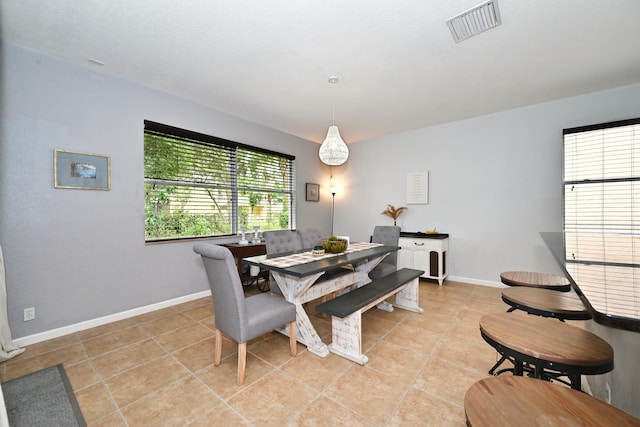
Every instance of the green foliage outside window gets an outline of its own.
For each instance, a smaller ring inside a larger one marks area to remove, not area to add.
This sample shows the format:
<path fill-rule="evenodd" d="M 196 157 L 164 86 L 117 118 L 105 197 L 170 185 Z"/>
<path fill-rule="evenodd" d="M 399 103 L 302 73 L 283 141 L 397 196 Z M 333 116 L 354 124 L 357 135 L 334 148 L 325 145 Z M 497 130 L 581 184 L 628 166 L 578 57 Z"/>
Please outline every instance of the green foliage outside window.
<path fill-rule="evenodd" d="M 237 234 L 243 227 L 252 232 L 255 225 L 264 230 L 293 228 L 290 213 L 294 211 L 293 188 L 294 160 L 290 156 L 280 155 L 212 137 L 198 139 L 202 135 L 145 121 L 144 151 L 145 155 L 145 228 L 147 241 L 206 236 Z M 176 130 L 175 135 L 166 130 Z"/>

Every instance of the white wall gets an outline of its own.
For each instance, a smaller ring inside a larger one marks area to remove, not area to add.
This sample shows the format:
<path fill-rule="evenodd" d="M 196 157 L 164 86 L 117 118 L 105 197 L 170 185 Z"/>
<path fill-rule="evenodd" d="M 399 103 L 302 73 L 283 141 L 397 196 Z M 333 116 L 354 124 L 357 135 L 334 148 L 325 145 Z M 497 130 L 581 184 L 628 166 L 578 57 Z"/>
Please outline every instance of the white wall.
<path fill-rule="evenodd" d="M 5 43 L 2 47 L 2 108 L 0 159 L 0 243 L 3 247 L 6 265 L 9 320 L 14 339 L 206 290 L 208 286 L 199 257 L 192 252 L 192 243 L 144 245 L 143 143 L 143 121 L 147 119 L 282 152 L 296 156 L 298 188 L 298 226 L 317 226 L 328 235 L 330 226 L 330 199 L 323 196 L 320 203 L 305 202 L 304 182 L 319 182 L 326 174 L 317 157 L 317 144 L 238 119 L 178 98 Z M 111 159 L 111 191 L 53 189 L 53 148 L 110 155 Z M 36 307 L 36 320 L 23 323 L 23 310 L 27 307 Z"/>
<path fill-rule="evenodd" d="M 473 283 L 498 284 L 500 271 L 517 270 L 561 272 L 539 235 L 540 231 L 561 231 L 562 221 L 562 129 L 640 116 L 640 84 L 616 89 L 527 107 L 385 137 L 350 145 L 351 157 L 346 165 L 334 168 L 334 174 L 341 188 L 336 197 L 336 234 L 349 234 L 356 240 L 367 238 L 375 224 L 392 224 L 392 219 L 380 214 L 388 204 L 409 207 L 397 221 L 404 231 L 423 231 L 437 227 L 438 232 L 450 233 L 449 272 L 455 278 Z M 429 203 L 425 205 L 406 205 L 405 189 L 406 173 L 429 170 Z"/>

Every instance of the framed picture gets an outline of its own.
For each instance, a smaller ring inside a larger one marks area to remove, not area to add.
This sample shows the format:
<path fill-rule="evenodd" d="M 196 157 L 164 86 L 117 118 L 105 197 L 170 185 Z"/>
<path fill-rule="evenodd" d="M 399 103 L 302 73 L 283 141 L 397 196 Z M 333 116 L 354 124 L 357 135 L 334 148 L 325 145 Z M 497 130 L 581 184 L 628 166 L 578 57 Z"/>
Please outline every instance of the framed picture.
<path fill-rule="evenodd" d="M 54 188 L 81 189 L 110 190 L 110 156 L 76 152 L 66 150 L 54 149 Z"/>
<path fill-rule="evenodd" d="M 319 195 L 320 191 L 319 184 L 313 183 L 306 183 L 306 201 L 318 202 L 319 200 Z"/>

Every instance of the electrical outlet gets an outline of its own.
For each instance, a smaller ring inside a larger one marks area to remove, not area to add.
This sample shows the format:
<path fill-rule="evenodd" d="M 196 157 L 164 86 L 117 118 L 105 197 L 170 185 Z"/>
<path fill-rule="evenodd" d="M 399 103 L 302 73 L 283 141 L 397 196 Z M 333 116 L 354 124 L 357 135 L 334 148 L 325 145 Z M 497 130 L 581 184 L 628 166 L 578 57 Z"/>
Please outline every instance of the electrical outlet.
<path fill-rule="evenodd" d="M 24 309 L 24 321 L 28 321 L 36 319 L 35 318 L 35 308 L 33 307 L 28 308 Z"/>
<path fill-rule="evenodd" d="M 607 403 L 610 404 L 611 404 L 612 397 L 612 393 L 610 384 L 607 382 L 605 385 L 606 396 L 605 398 Z"/>

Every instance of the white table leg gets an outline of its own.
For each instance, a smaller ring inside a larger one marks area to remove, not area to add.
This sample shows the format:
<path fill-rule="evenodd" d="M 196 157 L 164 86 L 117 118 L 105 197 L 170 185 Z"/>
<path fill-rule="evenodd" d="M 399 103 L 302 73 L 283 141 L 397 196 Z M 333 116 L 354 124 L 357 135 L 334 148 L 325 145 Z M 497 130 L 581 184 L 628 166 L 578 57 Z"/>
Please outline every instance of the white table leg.
<path fill-rule="evenodd" d="M 407 310 L 419 313 L 423 313 L 423 309 L 419 305 L 419 278 L 415 278 L 410 282 L 400 291 L 396 295 L 394 306 Z"/>
<path fill-rule="evenodd" d="M 329 352 L 326 344 L 322 342 L 307 314 L 300 300 L 303 299 L 305 293 L 311 286 L 323 273 L 315 275 L 299 278 L 293 276 L 281 274 L 277 272 L 271 273 L 282 291 L 286 300 L 294 304 L 296 308 L 296 324 L 297 328 L 296 337 L 297 341 L 307 346 L 310 352 L 322 357 L 328 356 Z M 284 327 L 278 331 L 288 336 L 288 328 Z"/>
<path fill-rule="evenodd" d="M 361 325 L 362 321 L 361 316 L 361 311 L 357 311 L 344 318 L 332 317 L 332 342 L 328 347 L 331 352 L 364 366 L 368 361 L 368 357 L 362 353 L 362 348 Z"/>

